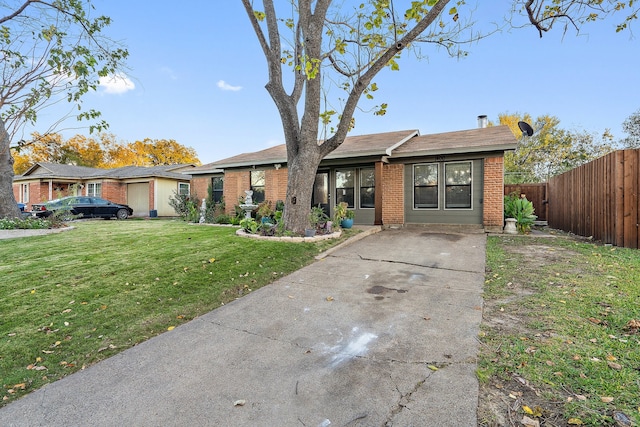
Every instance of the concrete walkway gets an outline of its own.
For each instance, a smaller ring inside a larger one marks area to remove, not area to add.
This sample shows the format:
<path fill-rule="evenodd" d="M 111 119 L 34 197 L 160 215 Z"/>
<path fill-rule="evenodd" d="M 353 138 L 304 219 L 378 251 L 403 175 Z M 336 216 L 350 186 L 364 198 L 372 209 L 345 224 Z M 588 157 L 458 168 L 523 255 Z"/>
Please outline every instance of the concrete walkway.
<path fill-rule="evenodd" d="M 0 426 L 452 426 L 475 426 L 478 390 L 475 374 L 485 266 L 485 235 L 413 228 L 381 231 L 331 253 L 327 257 L 245 297 L 80 372 L 60 380 L 0 409 Z"/>

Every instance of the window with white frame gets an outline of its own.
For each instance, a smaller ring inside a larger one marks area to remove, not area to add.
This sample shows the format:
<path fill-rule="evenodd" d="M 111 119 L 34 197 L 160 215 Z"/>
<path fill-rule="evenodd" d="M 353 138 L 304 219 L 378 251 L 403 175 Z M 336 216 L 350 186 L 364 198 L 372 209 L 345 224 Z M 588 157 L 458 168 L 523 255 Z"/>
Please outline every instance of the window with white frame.
<path fill-rule="evenodd" d="M 21 184 L 21 188 L 22 202 L 24 203 L 28 203 L 29 201 L 29 184 Z"/>
<path fill-rule="evenodd" d="M 439 198 L 438 193 L 438 184 L 439 182 L 438 163 L 432 163 L 430 164 L 420 164 L 414 165 L 414 209 L 437 209 L 439 206 L 438 202 Z"/>
<path fill-rule="evenodd" d="M 179 195 L 188 196 L 190 193 L 190 184 L 188 183 L 178 183 L 178 193 Z"/>
<path fill-rule="evenodd" d="M 360 176 L 360 184 L 359 188 L 360 196 L 360 208 L 375 208 L 375 168 L 361 168 L 359 178 Z"/>
<path fill-rule="evenodd" d="M 94 197 L 101 197 L 101 183 L 88 183 L 87 186 L 87 196 Z"/>
<path fill-rule="evenodd" d="M 455 163 L 445 163 L 445 209 L 472 209 L 472 167 L 471 162 L 457 162 Z"/>
<path fill-rule="evenodd" d="M 355 170 L 353 169 L 336 170 L 336 205 L 342 202 L 346 202 L 349 208 L 354 208 L 355 174 Z"/>

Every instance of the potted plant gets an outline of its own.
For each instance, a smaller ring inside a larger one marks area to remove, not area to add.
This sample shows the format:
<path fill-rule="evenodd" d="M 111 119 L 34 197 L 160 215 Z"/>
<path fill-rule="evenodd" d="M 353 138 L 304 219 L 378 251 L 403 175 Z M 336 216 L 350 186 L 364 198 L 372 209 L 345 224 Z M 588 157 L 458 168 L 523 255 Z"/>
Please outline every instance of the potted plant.
<path fill-rule="evenodd" d="M 512 193 L 504 198 L 505 223 L 506 223 L 504 231 L 509 234 L 525 233 L 529 232 L 537 217 L 534 213 L 534 208 L 532 202 L 529 201 L 523 196 L 518 197 L 516 193 Z"/>
<path fill-rule="evenodd" d="M 314 236 L 318 230 L 323 228 L 328 218 L 323 209 L 319 205 L 316 207 L 312 207 L 308 217 L 309 224 L 309 228 L 305 230 L 305 236 L 308 237 Z"/>
<path fill-rule="evenodd" d="M 271 207 L 271 201 L 264 201 L 257 207 L 257 215 L 260 219 L 260 222 L 264 224 L 273 222 L 272 217 L 274 213 Z"/>
<path fill-rule="evenodd" d="M 355 211 L 348 209 L 348 204 L 345 202 L 341 202 L 334 208 L 334 214 L 335 222 L 340 224 L 341 227 L 347 229 L 353 227 L 353 222 L 355 215 Z"/>

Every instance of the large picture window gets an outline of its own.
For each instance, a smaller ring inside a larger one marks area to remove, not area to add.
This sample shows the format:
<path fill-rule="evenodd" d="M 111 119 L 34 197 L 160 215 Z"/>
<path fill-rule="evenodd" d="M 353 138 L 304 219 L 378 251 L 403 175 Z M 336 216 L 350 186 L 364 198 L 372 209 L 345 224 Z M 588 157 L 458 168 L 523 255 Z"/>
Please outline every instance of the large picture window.
<path fill-rule="evenodd" d="M 211 196 L 214 203 L 220 203 L 223 199 L 223 178 L 224 177 L 221 176 L 217 177 L 213 177 L 211 181 L 212 192 Z"/>
<path fill-rule="evenodd" d="M 336 205 L 342 202 L 346 202 L 349 208 L 354 208 L 355 170 L 351 169 L 352 170 L 340 170 L 336 171 Z"/>
<path fill-rule="evenodd" d="M 360 208 L 375 208 L 375 170 L 372 168 L 361 168 L 360 171 L 360 185 L 359 189 L 360 193 Z"/>
<path fill-rule="evenodd" d="M 265 170 L 255 170 L 251 171 L 250 180 L 250 188 L 253 192 L 252 199 L 254 203 L 262 203 L 265 199 Z"/>
<path fill-rule="evenodd" d="M 88 183 L 87 186 L 87 196 L 94 197 L 101 197 L 101 183 Z"/>
<path fill-rule="evenodd" d="M 422 164 L 414 165 L 414 209 L 438 209 L 438 164 Z"/>
<path fill-rule="evenodd" d="M 449 163 L 445 164 L 445 209 L 472 209 L 472 171 L 471 162 L 461 162 L 459 163 Z"/>

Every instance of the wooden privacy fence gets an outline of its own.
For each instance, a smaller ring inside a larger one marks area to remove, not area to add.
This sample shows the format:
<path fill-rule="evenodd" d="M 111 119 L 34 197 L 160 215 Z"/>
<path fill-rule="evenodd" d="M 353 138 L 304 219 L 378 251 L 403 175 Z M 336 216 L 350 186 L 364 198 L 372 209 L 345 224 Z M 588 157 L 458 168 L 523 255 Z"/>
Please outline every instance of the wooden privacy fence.
<path fill-rule="evenodd" d="M 640 221 L 638 192 L 640 188 L 640 149 L 616 151 L 573 170 L 550 179 L 547 190 L 548 202 L 548 222 L 550 227 L 570 232 L 622 247 L 640 248 L 638 225 Z"/>
<path fill-rule="evenodd" d="M 524 195 L 527 199 L 532 202 L 538 221 L 547 221 L 547 183 L 536 183 L 532 184 L 504 184 L 504 194 L 508 195 L 515 191 L 520 196 Z"/>

